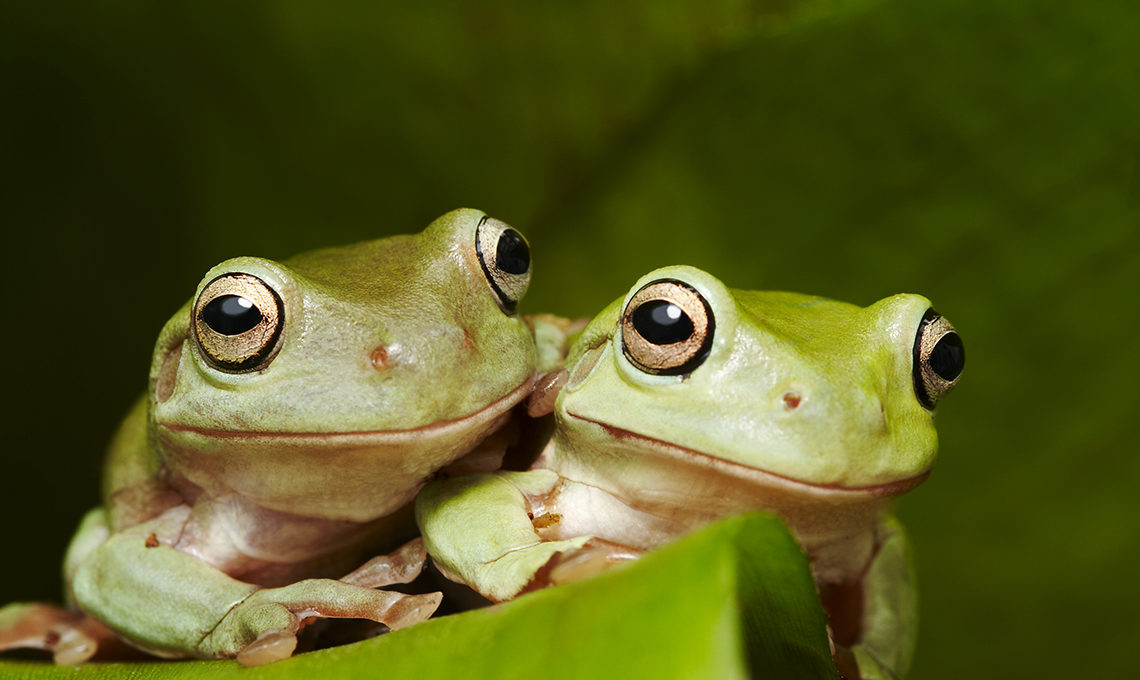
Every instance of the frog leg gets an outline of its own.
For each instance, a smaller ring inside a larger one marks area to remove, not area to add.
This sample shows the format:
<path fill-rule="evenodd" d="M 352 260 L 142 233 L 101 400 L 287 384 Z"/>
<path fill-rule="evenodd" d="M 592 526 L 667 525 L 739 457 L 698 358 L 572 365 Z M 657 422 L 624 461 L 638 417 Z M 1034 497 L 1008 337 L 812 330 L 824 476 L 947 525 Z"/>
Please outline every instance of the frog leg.
<path fill-rule="evenodd" d="M 309 579 L 278 588 L 264 588 L 235 579 L 192 555 L 171 547 L 190 509 L 184 506 L 170 510 L 162 516 L 111 536 L 88 555 L 76 569 L 71 587 L 78 605 L 134 645 L 159 656 L 236 657 L 245 664 L 263 663 L 290 656 L 296 644 L 296 634 L 303 625 L 318 618 L 363 618 L 397 628 L 428 619 L 440 602 L 440 593 L 413 595 L 375 590 L 331 579 Z"/>
<path fill-rule="evenodd" d="M 80 612 L 42 603 L 13 603 L 0 608 L 0 652 L 15 649 L 37 649 L 52 652 L 55 663 L 65 665 L 81 663 L 91 658 L 100 647 L 109 645 L 117 641 L 115 634 L 98 622 Z"/>
<path fill-rule="evenodd" d="M 592 537 L 586 536 L 556 541 L 545 541 L 537 532 L 530 514 L 528 496 L 539 496 L 549 493 L 559 481 L 557 474 L 549 470 L 533 470 L 524 472 L 501 472 L 460 477 L 435 481 L 422 490 L 416 500 L 416 518 L 428 552 L 439 569 L 447 578 L 470 587 L 492 601 L 504 601 L 518 595 L 557 554 L 582 548 Z"/>
<path fill-rule="evenodd" d="M 38 649 L 51 652 L 56 664 L 72 664 L 84 662 L 91 658 L 101 646 L 113 645 L 117 638 L 110 630 L 74 607 L 70 592 L 70 582 L 76 566 L 108 537 L 106 515 L 102 508 L 96 508 L 84 516 L 68 548 L 64 564 L 64 573 L 69 609 L 43 603 L 14 603 L 0 609 L 0 651 L 15 649 Z"/>
<path fill-rule="evenodd" d="M 877 527 L 879 547 L 864 578 L 864 610 L 862 636 L 850 649 L 857 662 L 861 677 L 865 680 L 897 679 L 905 677 L 911 664 L 917 637 L 917 593 L 912 556 L 908 541 L 900 523 L 893 516 L 886 516 Z"/>
<path fill-rule="evenodd" d="M 81 563 L 105 541 L 110 535 L 108 515 L 104 508 L 100 506 L 91 510 L 81 519 L 80 524 L 70 542 L 65 555 L 63 569 L 66 602 L 70 607 L 75 608 L 74 598 L 71 586 L 76 571 Z"/>
<path fill-rule="evenodd" d="M 407 595 L 402 593 L 364 588 L 332 579 L 307 579 L 287 586 L 257 590 L 233 607 L 212 631 L 206 635 L 196 648 L 197 655 L 208 657 L 231 656 L 236 651 L 237 660 L 247 666 L 264 664 L 290 656 L 297 645 L 296 633 L 305 625 L 318 618 L 362 618 L 385 624 L 391 629 L 402 628 L 428 619 L 439 605 L 442 597 L 438 592 L 419 595 Z"/>

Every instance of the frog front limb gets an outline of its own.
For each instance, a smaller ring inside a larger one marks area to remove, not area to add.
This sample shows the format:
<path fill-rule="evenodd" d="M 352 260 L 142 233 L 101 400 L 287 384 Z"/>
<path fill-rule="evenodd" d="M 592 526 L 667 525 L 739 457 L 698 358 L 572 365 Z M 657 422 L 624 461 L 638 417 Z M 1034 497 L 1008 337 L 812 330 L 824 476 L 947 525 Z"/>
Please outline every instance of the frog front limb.
<path fill-rule="evenodd" d="M 67 597 L 68 609 L 42 603 L 14 603 L 0 608 L 0 651 L 15 649 L 38 649 L 51 652 L 56 664 L 71 664 L 82 663 L 92 657 L 99 648 L 116 644 L 115 634 L 104 626 L 75 608 L 74 598 L 68 585 Z M 105 510 L 97 507 L 84 516 L 68 548 L 64 563 L 64 580 L 70 584 L 79 564 L 109 536 Z"/>
<path fill-rule="evenodd" d="M 887 516 L 877 528 L 879 548 L 864 577 L 864 613 L 861 639 L 851 648 L 863 680 L 889 680 L 906 677 L 912 660 L 917 638 L 918 598 L 910 546 L 900 522 L 892 516 Z"/>
<path fill-rule="evenodd" d="M 548 494 L 559 481 L 558 475 L 548 470 L 532 470 L 525 472 L 501 472 L 440 480 L 428 485 L 416 499 L 416 519 L 424 535 L 427 548 L 439 570 L 450 579 L 467 585 L 491 600 L 502 601 L 518 595 L 532 582 L 538 572 L 558 555 L 579 551 L 593 538 L 587 535 L 556 541 L 545 541 L 535 528 L 528 498 Z"/>
<path fill-rule="evenodd" d="M 440 602 L 440 594 L 411 595 L 374 589 L 333 579 L 309 578 L 282 587 L 264 588 L 232 578 L 197 557 L 169 546 L 161 537 L 170 531 L 169 514 L 116 534 L 94 549 L 77 567 L 70 588 L 79 607 L 140 648 L 162 656 L 235 657 L 247 666 L 289 657 L 296 645 L 296 634 L 306 623 L 317 618 L 363 618 L 397 629 L 429 618 Z"/>

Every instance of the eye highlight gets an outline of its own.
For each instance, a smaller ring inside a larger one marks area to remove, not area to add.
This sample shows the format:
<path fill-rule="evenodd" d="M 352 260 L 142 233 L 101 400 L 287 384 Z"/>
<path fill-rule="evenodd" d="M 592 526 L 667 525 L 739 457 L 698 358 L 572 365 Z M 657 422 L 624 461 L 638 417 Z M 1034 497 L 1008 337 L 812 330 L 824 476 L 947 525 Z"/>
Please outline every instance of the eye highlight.
<path fill-rule="evenodd" d="M 215 278 L 205 286 L 195 303 L 191 318 L 193 336 L 205 360 L 213 367 L 226 372 L 245 372 L 264 368 L 275 355 L 284 320 L 283 305 L 277 293 L 259 278 L 248 274 L 230 273 Z"/>
<path fill-rule="evenodd" d="M 964 367 L 965 356 L 964 345 L 956 330 L 947 320 L 932 309 L 928 309 L 923 317 L 916 335 L 913 351 L 913 378 L 916 397 L 925 408 L 932 410 L 943 397 L 956 385 Z"/>
<path fill-rule="evenodd" d="M 201 318 L 210 328 L 223 335 L 229 336 L 241 334 L 254 328 L 264 317 L 252 301 L 247 298 L 237 295 L 227 294 L 215 298 L 203 307 Z"/>
<path fill-rule="evenodd" d="M 635 293 L 627 304 L 620 322 L 623 355 L 640 370 L 653 375 L 679 375 L 692 372 L 705 360 L 711 347 L 715 324 L 713 314 L 706 300 L 692 286 L 673 279 L 662 279 L 645 285 Z"/>
<path fill-rule="evenodd" d="M 481 267 L 501 309 L 508 315 L 514 314 L 529 285 L 531 270 L 531 262 L 529 245 L 521 233 L 500 220 L 484 216 L 476 229 L 476 250 Z"/>
<path fill-rule="evenodd" d="M 664 345 L 683 342 L 691 337 L 694 331 L 692 320 L 678 305 L 666 300 L 652 300 L 639 306 L 632 314 L 632 324 L 639 334 L 654 345 Z"/>

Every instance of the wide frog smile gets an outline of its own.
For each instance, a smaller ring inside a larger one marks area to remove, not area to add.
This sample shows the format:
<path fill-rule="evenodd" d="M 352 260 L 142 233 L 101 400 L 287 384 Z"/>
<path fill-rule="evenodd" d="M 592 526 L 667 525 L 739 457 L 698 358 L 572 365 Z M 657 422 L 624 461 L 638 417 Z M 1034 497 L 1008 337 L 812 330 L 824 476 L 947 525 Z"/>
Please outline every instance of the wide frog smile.
<path fill-rule="evenodd" d="M 896 481 L 866 486 L 846 486 L 838 484 L 822 484 L 803 481 L 718 457 L 714 455 L 618 427 L 614 425 L 565 410 L 564 414 L 577 420 L 595 425 L 605 430 L 608 436 L 618 440 L 634 440 L 645 445 L 657 453 L 687 465 L 695 464 L 714 469 L 734 477 L 746 479 L 764 486 L 774 486 L 807 494 L 854 501 L 867 498 L 894 496 L 908 491 L 920 485 L 930 475 L 930 470 Z"/>
<path fill-rule="evenodd" d="M 444 436 L 464 429 L 474 423 L 491 419 L 507 411 L 531 391 L 534 379 L 529 378 L 506 394 L 473 413 L 457 418 L 437 421 L 413 428 L 401 429 L 330 432 L 308 432 L 266 431 L 204 428 L 179 423 L 159 422 L 157 427 L 173 433 L 182 433 L 224 440 L 263 439 L 287 439 L 293 441 L 309 439 L 327 444 L 341 439 L 351 443 L 364 438 L 372 442 L 396 444 L 403 441 L 428 439 L 434 436 Z"/>

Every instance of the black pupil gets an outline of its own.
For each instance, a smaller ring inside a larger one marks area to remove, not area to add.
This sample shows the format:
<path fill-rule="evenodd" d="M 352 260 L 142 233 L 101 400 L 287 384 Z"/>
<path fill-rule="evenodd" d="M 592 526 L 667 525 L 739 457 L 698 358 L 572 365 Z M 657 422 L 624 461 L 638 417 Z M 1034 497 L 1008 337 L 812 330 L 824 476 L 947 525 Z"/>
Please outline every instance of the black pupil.
<path fill-rule="evenodd" d="M 499 237 L 496 249 L 496 267 L 505 273 L 518 275 L 527 273 L 530 263 L 529 247 L 519 232 L 512 229 L 505 229 Z"/>
<path fill-rule="evenodd" d="M 259 309 L 249 299 L 236 295 L 222 295 L 212 300 L 202 309 L 201 318 L 211 329 L 223 335 L 231 336 L 243 333 L 257 326 L 263 318 Z"/>
<path fill-rule="evenodd" d="M 694 332 L 693 320 L 676 305 L 666 300 L 652 300 L 637 307 L 632 314 L 632 322 L 637 332 L 649 342 L 658 345 L 666 345 L 686 341 Z"/>
<path fill-rule="evenodd" d="M 931 367 L 938 376 L 947 381 L 951 381 L 958 377 L 964 368 L 964 346 L 960 337 L 957 333 L 950 332 L 940 338 L 930 354 L 929 361 Z"/>

